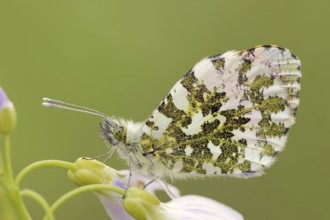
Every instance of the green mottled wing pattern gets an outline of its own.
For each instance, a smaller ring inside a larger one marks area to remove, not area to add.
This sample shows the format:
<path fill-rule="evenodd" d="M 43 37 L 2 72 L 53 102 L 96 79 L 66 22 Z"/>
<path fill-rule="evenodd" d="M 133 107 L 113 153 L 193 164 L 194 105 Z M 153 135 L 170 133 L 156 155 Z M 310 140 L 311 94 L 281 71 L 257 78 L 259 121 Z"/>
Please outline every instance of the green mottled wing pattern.
<path fill-rule="evenodd" d="M 300 67 L 300 60 L 288 50 L 277 46 L 264 45 L 242 51 L 230 51 L 223 54 L 203 59 L 198 63 L 181 79 L 174 86 L 166 97 L 148 119 L 143 127 L 143 133 L 141 139 L 141 146 L 145 154 L 152 154 L 168 171 L 173 178 L 198 174 L 205 175 L 230 175 L 240 177 L 245 177 L 262 174 L 265 167 L 269 167 L 275 160 L 276 154 L 284 148 L 289 130 L 294 123 L 299 100 L 300 80 L 301 76 Z"/>

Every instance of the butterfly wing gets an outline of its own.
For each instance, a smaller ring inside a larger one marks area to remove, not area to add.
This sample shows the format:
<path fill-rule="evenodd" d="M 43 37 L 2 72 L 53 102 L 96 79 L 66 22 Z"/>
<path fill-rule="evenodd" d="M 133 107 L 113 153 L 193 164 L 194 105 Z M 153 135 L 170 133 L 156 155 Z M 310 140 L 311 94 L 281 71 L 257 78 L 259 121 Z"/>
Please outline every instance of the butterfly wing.
<path fill-rule="evenodd" d="M 265 167 L 269 167 L 275 160 L 276 154 L 284 148 L 289 130 L 294 123 L 297 107 L 299 103 L 298 95 L 300 88 L 300 60 L 288 50 L 280 47 L 264 45 L 247 50 L 238 52 L 230 51 L 224 54 L 206 58 L 198 63 L 181 79 L 174 86 L 166 97 L 148 119 L 143 127 L 143 134 L 141 138 L 141 147 L 146 154 L 151 153 L 164 165 L 172 177 L 188 176 L 197 174 L 216 175 L 231 175 L 239 177 L 245 177 L 262 174 Z"/>

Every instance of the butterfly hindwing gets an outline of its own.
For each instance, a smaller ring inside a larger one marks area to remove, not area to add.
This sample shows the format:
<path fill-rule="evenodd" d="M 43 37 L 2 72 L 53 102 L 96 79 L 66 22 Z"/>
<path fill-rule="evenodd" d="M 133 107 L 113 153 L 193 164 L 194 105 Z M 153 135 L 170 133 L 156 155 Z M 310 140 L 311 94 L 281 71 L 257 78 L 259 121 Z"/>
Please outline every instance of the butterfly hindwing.
<path fill-rule="evenodd" d="M 224 54 L 206 58 L 198 63 L 181 79 L 174 86 L 166 97 L 148 119 L 143 127 L 143 134 L 141 138 L 141 147 L 145 153 L 151 153 L 176 177 L 194 174 L 248 176 L 261 174 L 264 168 L 270 166 L 274 161 L 277 154 L 284 147 L 289 129 L 294 123 L 296 110 L 299 103 L 298 95 L 300 88 L 300 60 L 288 50 L 280 47 L 264 45 L 240 52 L 230 51 Z"/>

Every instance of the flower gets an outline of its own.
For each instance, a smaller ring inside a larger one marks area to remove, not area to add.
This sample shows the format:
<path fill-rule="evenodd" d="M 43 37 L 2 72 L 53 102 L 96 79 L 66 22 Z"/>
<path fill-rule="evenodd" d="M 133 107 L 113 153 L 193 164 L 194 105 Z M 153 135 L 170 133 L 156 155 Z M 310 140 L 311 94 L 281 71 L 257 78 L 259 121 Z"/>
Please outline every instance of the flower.
<path fill-rule="evenodd" d="M 9 100 L 7 96 L 1 87 L 0 88 L 0 133 L 7 134 L 11 133 L 15 127 L 17 118 L 15 109 L 13 103 Z"/>
<path fill-rule="evenodd" d="M 144 189 L 144 186 L 150 182 L 148 178 L 138 175 L 131 176 L 130 185 L 127 189 L 127 184 L 129 180 L 129 171 L 117 171 L 96 160 L 79 158 L 75 164 L 79 164 L 74 171 L 68 171 L 69 178 L 79 185 L 100 183 L 104 184 L 108 184 L 126 191 L 123 199 L 123 195 L 113 191 L 97 191 L 96 195 L 98 196 L 106 210 L 110 218 L 114 220 L 131 220 L 136 219 L 147 220 L 152 219 L 163 220 L 179 220 L 183 219 L 196 220 L 243 220 L 242 215 L 231 208 L 212 199 L 201 196 L 193 195 L 179 196 L 180 192 L 176 187 L 166 184 L 161 181 L 154 181 Z M 172 200 L 166 203 L 161 202 L 155 195 L 156 190 L 165 190 Z"/>
<path fill-rule="evenodd" d="M 17 118 L 15 109 L 13 104 L 8 98 L 3 89 L 0 86 L 0 134 L 4 134 L 4 143 L 3 148 L 4 154 L 0 153 L 0 215 L 0 219 L 10 219 L 14 220 L 19 219 L 32 219 L 27 211 L 20 193 L 19 187 L 15 184 L 14 180 L 13 175 L 10 152 L 10 134 L 16 126 L 16 122 Z"/>
<path fill-rule="evenodd" d="M 69 179 L 79 186 L 94 184 L 106 184 L 113 185 L 119 188 L 126 190 L 126 186 L 121 179 L 125 177 L 118 172 L 118 171 L 113 169 L 98 161 L 88 158 L 78 158 L 75 163 L 75 168 L 68 171 L 68 175 Z M 114 220 L 119 219 L 124 220 L 133 218 L 125 211 L 123 204 L 123 195 L 110 191 L 99 191 L 97 194 L 103 204 L 106 208 L 106 210 L 109 215 Z"/>

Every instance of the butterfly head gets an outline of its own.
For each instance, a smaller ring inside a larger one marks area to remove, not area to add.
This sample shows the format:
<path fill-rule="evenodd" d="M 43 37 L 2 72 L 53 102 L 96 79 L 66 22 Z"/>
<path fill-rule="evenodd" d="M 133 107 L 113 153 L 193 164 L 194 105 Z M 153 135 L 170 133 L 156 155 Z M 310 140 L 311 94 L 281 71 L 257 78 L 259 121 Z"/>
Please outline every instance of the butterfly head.
<path fill-rule="evenodd" d="M 103 118 L 103 121 L 100 126 L 101 130 L 101 135 L 109 144 L 113 146 L 117 146 L 123 144 L 125 144 L 126 140 L 126 128 L 127 126 L 120 120 L 118 121 L 114 120 L 105 114 L 96 110 L 81 106 L 58 100 L 46 98 L 43 98 L 43 102 L 42 105 L 49 108 L 59 108 L 73 111 L 85 113 L 99 116 L 99 117 Z"/>
<path fill-rule="evenodd" d="M 100 125 L 101 132 L 101 136 L 111 145 L 117 146 L 125 143 L 126 141 L 126 131 L 125 127 L 121 125 L 113 120 L 109 118 L 106 118 Z"/>

